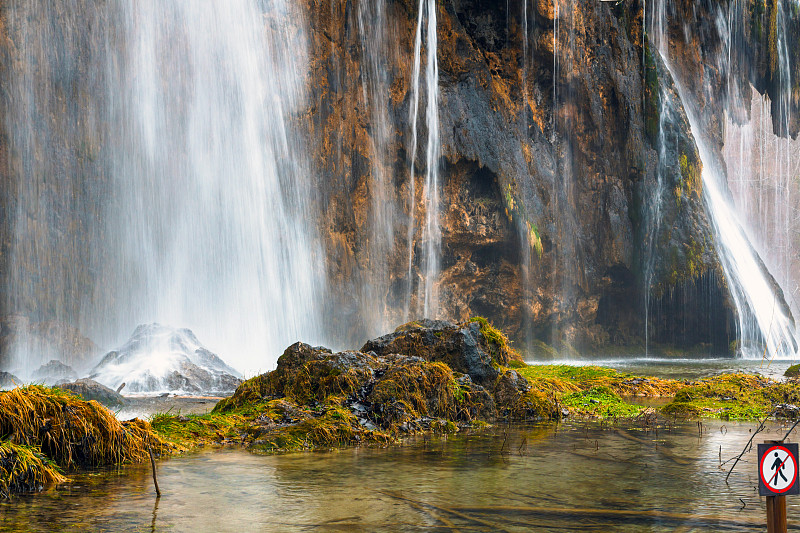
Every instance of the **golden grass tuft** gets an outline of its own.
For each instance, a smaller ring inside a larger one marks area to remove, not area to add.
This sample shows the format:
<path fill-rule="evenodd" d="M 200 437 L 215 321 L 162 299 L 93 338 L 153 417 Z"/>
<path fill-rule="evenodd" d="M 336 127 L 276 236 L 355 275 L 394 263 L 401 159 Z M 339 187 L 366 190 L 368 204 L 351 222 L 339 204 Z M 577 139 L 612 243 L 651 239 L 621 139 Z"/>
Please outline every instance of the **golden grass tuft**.
<path fill-rule="evenodd" d="M 67 481 L 56 465 L 32 447 L 19 445 L 6 441 L 0 441 L 0 498 L 10 498 L 12 493 L 37 491 L 48 485 Z"/>
<path fill-rule="evenodd" d="M 155 453 L 167 453 L 171 451 L 170 446 L 154 434 L 148 422 L 137 419 L 127 422 L 119 422 L 110 411 L 95 401 L 85 401 L 68 391 L 36 385 L 31 385 L 0 393 L 0 438 L 13 444 L 37 448 L 61 467 L 67 470 L 142 461 L 149 458 L 147 447 L 151 447 Z"/>

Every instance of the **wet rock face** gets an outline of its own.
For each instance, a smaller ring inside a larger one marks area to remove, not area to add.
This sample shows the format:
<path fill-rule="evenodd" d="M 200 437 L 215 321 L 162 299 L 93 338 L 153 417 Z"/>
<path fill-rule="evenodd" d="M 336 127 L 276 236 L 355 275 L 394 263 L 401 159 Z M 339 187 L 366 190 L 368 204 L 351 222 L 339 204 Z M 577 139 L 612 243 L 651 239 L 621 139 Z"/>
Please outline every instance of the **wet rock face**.
<path fill-rule="evenodd" d="M 119 387 L 122 383 L 126 383 L 126 391 L 133 392 L 182 391 L 187 392 L 233 391 L 241 382 L 238 372 L 224 363 L 219 357 L 204 347 L 189 329 L 174 329 L 157 324 L 139 325 L 125 345 L 105 355 L 92 371 L 90 378 L 113 388 Z"/>
<path fill-rule="evenodd" d="M 727 300 L 724 281 L 709 274 L 718 268 L 700 189 L 682 189 L 681 154 L 695 165 L 698 156 L 684 116 L 674 121 L 666 135 L 681 140 L 665 169 L 663 200 L 664 221 L 657 229 L 648 225 L 659 167 L 657 125 L 648 114 L 661 91 L 657 77 L 651 102 L 645 102 L 643 2 L 616 4 L 583 0 L 560 6 L 556 33 L 554 3 L 544 0 L 531 3 L 459 0 L 441 4 L 438 12 L 439 112 L 442 158 L 439 162 L 441 243 L 440 316 L 459 321 L 478 314 L 485 316 L 522 345 L 542 340 L 562 351 L 600 352 L 644 345 L 645 291 L 663 294 L 712 278 L 719 282 L 709 289 L 714 302 Z M 309 80 L 311 148 L 330 187 L 323 184 L 325 200 L 331 205 L 321 230 L 328 251 L 331 327 L 348 342 L 373 335 L 402 320 L 405 307 L 415 316 L 420 304 L 412 293 L 422 277 L 418 259 L 424 244 L 416 230 L 409 245 L 405 226 L 412 210 L 420 217 L 425 169 L 424 150 L 418 150 L 415 178 L 410 178 L 410 115 L 416 2 L 386 2 L 383 25 L 392 47 L 363 33 L 365 13 L 357 3 L 310 0 L 312 74 Z M 662 329 L 665 344 L 700 343 L 728 336 L 729 307 L 708 324 L 713 331 Z M 375 108 L 364 97 L 364 87 L 389 96 Z M 386 217 L 394 223 L 390 230 L 373 230 Z M 391 135 L 381 136 L 381 120 L 392 125 Z M 370 74 L 375 60 L 383 77 Z M 407 249 L 413 250 L 414 261 L 409 271 Z M 381 182 L 388 183 L 385 196 L 378 195 Z M 644 273 L 653 264 L 660 265 L 650 277 Z M 409 199 L 413 179 L 417 197 Z"/>

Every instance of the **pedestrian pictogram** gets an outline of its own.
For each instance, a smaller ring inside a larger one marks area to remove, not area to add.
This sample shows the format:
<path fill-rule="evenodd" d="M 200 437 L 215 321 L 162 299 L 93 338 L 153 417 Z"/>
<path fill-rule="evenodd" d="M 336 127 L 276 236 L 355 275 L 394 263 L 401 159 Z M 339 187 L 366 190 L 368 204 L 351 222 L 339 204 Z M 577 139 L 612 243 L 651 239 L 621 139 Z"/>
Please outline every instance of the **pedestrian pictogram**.
<path fill-rule="evenodd" d="M 798 481 L 798 443 L 785 444 L 758 444 L 759 486 L 759 494 L 767 496 L 794 494 L 800 494 L 800 485 Z"/>

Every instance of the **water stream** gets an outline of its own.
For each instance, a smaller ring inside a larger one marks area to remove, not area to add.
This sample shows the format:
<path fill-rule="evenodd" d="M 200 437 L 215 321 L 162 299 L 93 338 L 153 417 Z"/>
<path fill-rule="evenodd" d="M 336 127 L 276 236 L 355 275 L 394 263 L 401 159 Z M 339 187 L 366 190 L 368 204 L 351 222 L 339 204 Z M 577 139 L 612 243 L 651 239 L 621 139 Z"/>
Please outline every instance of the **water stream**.
<path fill-rule="evenodd" d="M 202 452 L 157 463 L 163 497 L 155 500 L 148 464 L 117 471 L 76 476 L 73 482 L 40 495 L 16 497 L 15 501 L 0 503 L 1 531 L 311 531 L 448 531 L 457 526 L 463 531 L 564 531 L 566 525 L 581 531 L 673 531 L 681 527 L 694 531 L 751 531 L 764 522 L 764 501 L 751 489 L 756 480 L 754 451 L 746 455 L 726 485 L 720 462 L 738 454 L 750 436 L 751 425 L 708 421 L 700 432 L 694 423 L 648 432 L 634 426 L 609 429 L 590 422 L 526 427 L 498 427 L 488 431 L 443 437 L 423 437 L 384 449 L 351 449 L 329 452 L 258 456 L 239 450 Z M 631 512 L 627 515 L 593 516 L 569 509 L 588 509 Z M 788 498 L 789 517 L 800 513 L 798 498 Z M 724 518 L 726 524 L 702 523 L 702 517 Z M 783 431 L 775 425 L 763 437 L 773 438 Z M 685 516 L 669 519 L 658 513 L 677 513 Z M 561 515 L 547 514 L 556 508 L 564 511 Z"/>
<path fill-rule="evenodd" d="M 437 285 L 440 259 L 441 233 L 439 218 L 439 161 L 441 150 L 438 111 L 439 90 L 438 83 L 439 76 L 437 50 L 437 2 L 433 0 L 420 0 L 414 44 L 414 59 L 412 75 L 411 136 L 409 191 L 408 264 L 409 293 L 407 299 L 407 319 L 416 316 L 435 317 L 438 312 L 438 292 Z M 421 191 L 421 201 L 416 200 L 416 179 L 420 110 L 420 89 L 423 79 L 425 90 L 425 125 L 426 141 L 424 185 Z M 416 291 L 413 284 L 415 260 L 418 252 L 414 246 L 417 231 L 419 235 L 420 256 L 418 264 L 421 278 Z M 415 294 L 417 302 L 416 309 L 412 309 L 412 298 Z M 423 58 L 425 67 L 424 78 L 421 74 Z M 422 223 L 417 220 L 417 216 L 424 216 Z M 425 46 L 423 55 L 423 40 Z"/>

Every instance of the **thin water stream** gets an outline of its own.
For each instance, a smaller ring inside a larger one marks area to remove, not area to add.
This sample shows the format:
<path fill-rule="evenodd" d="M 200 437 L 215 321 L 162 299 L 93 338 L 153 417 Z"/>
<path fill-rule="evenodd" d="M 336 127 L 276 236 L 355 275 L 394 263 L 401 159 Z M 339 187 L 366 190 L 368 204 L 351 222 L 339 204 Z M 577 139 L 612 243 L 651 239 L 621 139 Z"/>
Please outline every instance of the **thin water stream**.
<path fill-rule="evenodd" d="M 352 448 L 334 452 L 257 456 L 241 450 L 207 451 L 160 462 L 158 468 L 163 497 L 155 500 L 148 466 L 130 467 L 120 471 L 78 476 L 72 482 L 40 495 L 24 495 L 0 505 L 3 531 L 452 531 L 532 531 L 676 531 L 751 531 L 765 515 L 762 499 L 755 492 L 754 452 L 746 455 L 726 485 L 720 463 L 738 453 L 749 438 L 754 425 L 703 421 L 702 434 L 694 421 L 648 433 L 637 424 L 613 429 L 594 422 L 575 422 L 524 427 L 496 427 L 485 431 L 445 437 L 423 437 L 384 449 Z M 800 500 L 789 499 L 789 523 L 800 517 Z M 782 430 L 776 424 L 763 438 L 776 438 Z M 585 509 L 612 511 L 604 515 L 590 515 Z M 717 523 L 702 522 L 709 517 L 725 520 Z"/>

